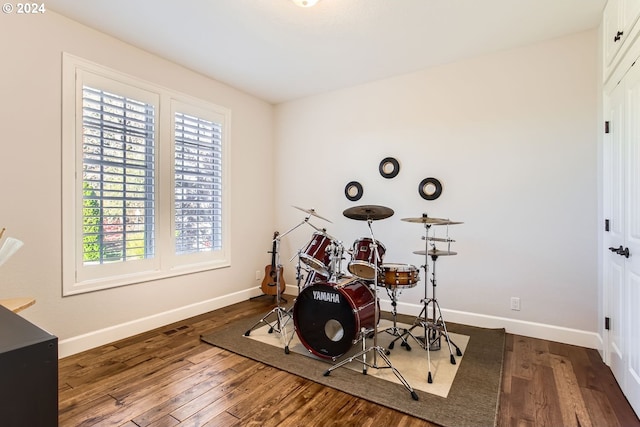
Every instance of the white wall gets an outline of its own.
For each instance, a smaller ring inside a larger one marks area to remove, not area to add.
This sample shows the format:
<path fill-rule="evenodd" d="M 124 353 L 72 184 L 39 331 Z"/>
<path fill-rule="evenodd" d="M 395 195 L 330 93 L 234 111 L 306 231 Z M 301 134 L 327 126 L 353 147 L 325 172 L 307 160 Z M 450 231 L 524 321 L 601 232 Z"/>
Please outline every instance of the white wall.
<path fill-rule="evenodd" d="M 451 247 L 459 255 L 439 258 L 437 266 L 438 298 L 449 319 L 503 327 L 513 332 L 598 347 L 597 290 L 597 35 L 596 30 L 283 104 L 276 108 L 276 221 L 281 232 L 302 221 L 304 214 L 290 205 L 316 209 L 319 214 L 333 221 L 332 225 L 313 217 L 311 222 L 350 246 L 354 240 L 368 235 L 367 223 L 343 217 L 344 209 L 364 204 L 383 205 L 396 211 L 393 217 L 372 223 L 375 236 L 387 247 L 384 261 L 422 265 L 425 259 L 411 253 L 424 248 L 422 226 L 400 220 L 426 214 L 465 222 L 449 228 L 449 236 L 457 240 Z M 288 259 L 310 240 L 313 229 L 305 225 L 282 240 L 283 259 Z M 416 315 L 425 289 L 422 281 L 419 286 L 401 292 L 399 312 Z M 418 182 L 429 176 L 439 178 L 445 190 L 436 201 L 424 201 L 417 193 Z M 401 165 L 399 176 L 387 180 L 378 173 L 379 161 L 388 156 L 396 157 Z M 355 179 L 364 186 L 364 197 L 356 203 L 344 197 L 345 184 Z M 509 301 L 512 296 L 521 298 L 521 311 L 511 311 Z M 284 265 L 289 283 L 293 283 L 294 263 Z M 438 236 L 444 237 L 445 227 L 434 227 Z"/>
<path fill-rule="evenodd" d="M 61 338 L 61 356 L 256 295 L 255 270 L 263 271 L 274 229 L 284 232 L 304 219 L 304 214 L 290 206 L 314 207 L 334 223 L 311 219 L 350 247 L 355 239 L 369 235 L 365 223 L 344 218 L 343 209 L 363 204 L 378 204 L 395 209 L 395 216 L 372 224 L 377 238 L 386 246 L 385 261 L 421 265 L 424 260 L 411 252 L 423 248 L 423 227 L 399 220 L 424 213 L 465 222 L 448 229 L 458 255 L 438 260 L 438 296 L 448 320 L 504 327 L 513 332 L 597 347 L 596 238 L 597 197 L 596 121 L 597 117 L 596 32 L 589 32 L 283 104 L 275 109 L 263 101 L 52 13 L 38 16 L 3 15 L 0 30 L 0 148 L 0 226 L 26 244 L 0 271 L 0 298 L 33 295 L 38 303 L 21 314 Z M 61 298 L 61 186 L 60 145 L 61 55 L 63 51 L 232 109 L 232 267 L 224 269 L 71 297 Z M 283 239 L 281 247 L 287 282 L 292 286 L 295 265 L 288 261 L 310 238 L 313 230 L 305 224 Z M 426 201 L 417 196 L 417 184 L 428 175 L 440 179 L 445 189 L 438 200 Z M 422 283 L 400 294 L 400 312 L 417 314 L 424 287 Z M 389 181 L 378 174 L 378 162 L 386 156 L 395 156 L 401 163 L 400 175 Z M 364 185 L 364 198 L 350 203 L 344 196 L 344 185 L 354 179 Z M 522 311 L 509 311 L 510 296 L 522 298 Z M 446 230 L 435 228 L 440 237 Z"/>
<path fill-rule="evenodd" d="M 273 174 L 270 162 L 273 150 L 273 107 L 265 102 L 69 20 L 50 11 L 40 16 L 3 15 L 0 27 L 0 147 L 0 227 L 7 227 L 7 235 L 21 239 L 26 245 L 0 269 L 0 298 L 32 296 L 38 301 L 22 315 L 58 336 L 61 340 L 60 353 L 64 355 L 244 299 L 256 292 L 255 270 L 263 271 L 269 260 L 274 219 L 273 197 L 274 193 Z M 66 142 L 61 140 L 61 59 L 63 50 L 73 54 L 145 80 L 230 108 L 232 112 L 231 143 L 231 194 L 232 267 L 65 298 L 61 294 L 61 145 Z"/>

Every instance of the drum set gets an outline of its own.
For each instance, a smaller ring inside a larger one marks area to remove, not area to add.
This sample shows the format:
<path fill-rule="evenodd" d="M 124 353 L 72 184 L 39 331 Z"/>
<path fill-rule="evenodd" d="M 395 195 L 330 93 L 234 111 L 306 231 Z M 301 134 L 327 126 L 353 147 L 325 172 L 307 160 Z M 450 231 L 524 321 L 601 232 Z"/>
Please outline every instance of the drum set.
<path fill-rule="evenodd" d="M 310 239 L 290 261 L 297 257 L 296 277 L 299 293 L 290 309 L 281 306 L 282 295 L 276 294 L 276 307 L 245 332 L 245 336 L 262 323 L 269 325 L 269 333 L 278 332 L 285 341 L 284 350 L 287 355 L 294 333 L 287 334 L 288 323 L 293 320 L 294 330 L 302 345 L 312 354 L 320 358 L 336 361 L 360 342 L 362 350 L 332 366 L 323 375 L 328 376 L 334 370 L 353 361 L 362 363 L 364 375 L 368 368 L 389 368 L 409 391 L 415 401 L 419 397 L 402 375 L 392 364 L 388 356 L 398 340 L 407 351 L 411 351 L 410 338 L 428 353 L 428 383 L 433 382 L 430 351 L 441 350 L 441 338 L 448 344 L 451 364 L 457 364 L 454 355 L 462 356 L 462 352 L 450 338 L 435 293 L 437 285 L 435 267 L 438 257 L 457 255 L 449 249 L 453 240 L 448 237 L 448 226 L 462 223 L 424 215 L 414 218 L 402 218 L 406 222 L 424 224 L 425 234 L 421 237 L 425 242 L 425 250 L 413 252 L 424 257 L 425 263 L 420 268 L 424 270 L 425 294 L 421 301 L 422 309 L 409 328 L 400 328 L 397 322 L 397 307 L 398 297 L 402 290 L 417 286 L 420 279 L 419 268 L 409 264 L 384 263 L 386 247 L 374 237 L 372 222 L 392 217 L 393 209 L 376 205 L 364 205 L 347 208 L 343 213 L 346 218 L 366 222 L 370 236 L 357 239 L 348 250 L 343 243 L 310 222 L 311 216 L 332 223 L 311 209 L 295 208 L 307 214 L 299 224 L 274 239 L 274 248 L 279 267 L 279 240 L 305 223 L 315 230 Z M 380 310 L 378 294 L 379 287 L 385 289 L 391 301 L 393 326 L 379 331 Z M 378 345 L 378 333 L 391 334 L 394 338 L 386 349 Z M 432 226 L 447 226 L 446 238 L 433 237 L 430 233 Z M 428 296 L 429 257 L 432 262 L 431 286 L 432 294 Z M 347 267 L 348 275 L 341 270 L 346 253 L 350 258 Z M 447 250 L 436 249 L 436 243 L 446 243 Z M 383 361 L 384 365 L 378 365 L 378 357 Z M 367 360 L 368 353 L 372 355 L 372 361 Z M 373 344 L 367 347 L 367 339 Z"/>

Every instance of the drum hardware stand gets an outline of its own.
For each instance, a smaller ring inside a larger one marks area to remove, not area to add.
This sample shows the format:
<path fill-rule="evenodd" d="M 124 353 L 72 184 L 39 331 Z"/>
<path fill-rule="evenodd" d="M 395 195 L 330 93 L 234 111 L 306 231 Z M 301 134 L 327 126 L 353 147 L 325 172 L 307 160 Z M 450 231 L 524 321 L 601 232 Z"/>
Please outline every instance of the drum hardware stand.
<path fill-rule="evenodd" d="M 332 239 L 330 245 L 326 248 L 327 252 L 330 252 L 330 260 L 329 271 L 330 275 L 329 282 L 336 283 L 338 279 L 341 274 L 341 262 L 343 258 L 343 254 L 344 248 L 341 241 L 337 241 L 334 239 Z"/>
<path fill-rule="evenodd" d="M 296 279 L 298 292 L 297 295 L 300 295 L 301 289 L 301 280 L 302 280 L 300 255 L 300 250 L 298 250 L 297 255 L 298 257 L 296 269 Z M 286 343 L 284 348 L 285 354 L 290 354 L 289 348 L 290 344 L 294 337 L 296 333 L 295 326 L 294 322 L 293 330 Z M 288 320 L 293 318 L 293 312 L 297 296 L 294 298 L 294 302 L 291 306 L 287 311 L 287 315 L 290 316 Z"/>
<path fill-rule="evenodd" d="M 436 351 L 441 349 L 441 338 L 444 337 L 448 345 L 450 356 L 450 363 L 455 365 L 456 361 L 452 351 L 455 346 L 457 356 L 463 356 L 460 348 L 450 339 L 436 295 L 436 285 L 437 287 L 435 266 L 439 254 L 434 245 L 432 251 L 428 250 L 429 240 L 428 236 L 430 224 L 425 222 L 426 233 L 424 238 L 425 242 L 425 265 L 421 266 L 425 271 L 425 298 L 421 300 L 423 307 L 420 313 L 416 318 L 413 326 L 406 331 L 406 335 L 411 336 L 421 347 L 427 351 L 428 359 L 428 383 L 433 383 L 432 377 L 430 351 Z M 428 298 L 427 292 L 428 286 L 428 258 L 430 254 L 433 262 L 432 285 L 432 298 Z M 425 335 L 418 337 L 414 336 L 411 331 L 418 326 L 422 326 Z M 428 305 L 432 303 L 432 319 L 428 318 Z M 447 250 L 442 254 L 456 254 Z M 418 251 L 416 253 L 422 253 Z"/>
<path fill-rule="evenodd" d="M 357 360 L 363 364 L 363 374 L 366 375 L 368 366 L 378 369 L 383 368 L 390 368 L 398 379 L 410 393 L 413 400 L 419 400 L 418 396 L 411 386 L 396 368 L 392 364 L 383 348 L 377 344 L 378 326 L 378 322 L 380 317 L 377 294 L 378 272 L 378 257 L 377 242 L 375 239 L 371 225 L 373 220 L 375 211 L 377 207 L 373 206 L 367 207 L 365 205 L 364 210 L 367 214 L 366 218 L 372 241 L 371 246 L 374 253 L 374 309 L 373 346 L 368 348 L 366 346 L 367 329 L 361 328 L 359 339 L 362 340 L 362 350 L 358 353 L 334 365 L 325 372 L 323 376 L 329 376 L 332 371 L 346 364 Z M 358 212 L 364 208 L 355 207 L 344 211 L 345 216 L 355 219 L 365 219 L 360 214 L 352 216 L 346 215 L 349 213 Z M 382 219 L 392 215 L 393 211 L 385 207 L 376 219 Z M 377 366 L 377 358 L 378 354 L 384 361 L 387 366 Z M 373 363 L 368 363 L 366 356 L 368 352 L 373 352 Z M 384 212 L 386 210 L 392 213 Z M 362 359 L 357 358 L 362 357 Z"/>
<path fill-rule="evenodd" d="M 259 320 L 250 328 L 245 332 L 244 336 L 249 336 L 252 330 L 262 323 L 269 325 L 268 333 L 278 332 L 283 339 L 287 334 L 286 329 L 287 323 L 293 318 L 292 309 L 286 309 L 280 305 L 280 300 L 283 299 L 280 294 L 279 287 L 277 285 L 276 302 L 276 306 L 268 313 Z M 277 268 L 276 273 L 276 283 L 279 283 L 279 278 L 281 264 L 279 262 L 279 243 L 282 238 L 301 226 L 306 223 L 318 231 L 321 230 L 309 222 L 310 216 L 315 216 L 330 222 L 327 219 L 317 215 L 313 209 L 308 210 L 293 206 L 297 209 L 309 214 L 299 223 L 284 233 L 279 235 L 274 241 L 276 242 L 276 264 Z M 289 345 L 295 333 L 295 324 L 294 329 L 284 346 L 285 354 L 289 354 Z M 277 317 L 271 322 L 267 320 L 273 313 Z M 298 290 L 300 291 L 299 267 L 297 274 L 298 286 Z"/>
<path fill-rule="evenodd" d="M 275 331 L 281 335 L 286 334 L 286 325 L 292 317 L 288 310 L 281 306 L 281 299 L 280 286 L 276 286 L 276 306 L 271 310 L 244 333 L 244 336 L 249 336 L 252 330 L 262 323 L 269 325 L 269 333 L 273 333 Z M 279 262 L 279 247 L 280 239 L 285 235 L 280 235 L 274 239 L 276 244 L 275 248 L 276 260 L 276 283 L 279 283 L 281 266 Z M 275 319 L 271 321 L 266 320 L 275 313 Z M 289 355 L 289 348 L 287 344 L 285 347 L 285 353 Z"/>
<path fill-rule="evenodd" d="M 402 341 L 401 346 L 405 347 L 406 351 L 411 351 L 411 348 L 408 342 L 404 337 L 408 331 L 405 327 L 401 329 L 397 327 L 397 287 L 393 287 L 391 291 L 387 288 L 387 293 L 391 300 L 392 310 L 393 326 L 386 329 L 382 332 L 386 332 L 396 337 L 388 346 L 388 350 L 386 352 L 387 356 L 394 347 L 395 341 L 399 339 Z"/>

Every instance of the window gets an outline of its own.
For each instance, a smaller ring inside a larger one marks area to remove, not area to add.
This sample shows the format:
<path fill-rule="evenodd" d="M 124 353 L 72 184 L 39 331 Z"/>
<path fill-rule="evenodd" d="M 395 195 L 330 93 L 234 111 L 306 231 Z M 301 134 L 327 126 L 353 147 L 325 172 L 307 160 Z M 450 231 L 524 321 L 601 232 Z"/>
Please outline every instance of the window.
<path fill-rule="evenodd" d="M 177 112 L 174 114 L 175 126 L 175 191 L 174 195 L 176 231 L 176 253 L 181 254 L 222 249 L 222 197 L 221 199 L 222 187 L 221 126 L 217 123 Z"/>
<path fill-rule="evenodd" d="M 229 209 L 226 185 L 228 172 L 230 113 L 227 109 L 150 84 L 65 54 L 63 66 L 63 295 L 70 295 L 230 265 L 229 252 Z"/>
<path fill-rule="evenodd" d="M 82 110 L 82 180 L 83 202 L 82 208 L 83 242 L 82 248 L 84 265 L 123 262 L 154 257 L 155 187 L 155 106 L 147 103 L 83 85 Z"/>

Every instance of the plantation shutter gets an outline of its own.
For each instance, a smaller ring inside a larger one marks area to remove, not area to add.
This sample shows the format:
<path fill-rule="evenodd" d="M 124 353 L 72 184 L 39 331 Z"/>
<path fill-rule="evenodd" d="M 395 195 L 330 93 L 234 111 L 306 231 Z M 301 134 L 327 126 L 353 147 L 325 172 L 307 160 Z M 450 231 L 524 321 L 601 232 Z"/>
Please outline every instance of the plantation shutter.
<path fill-rule="evenodd" d="M 176 112 L 174 117 L 175 125 L 175 174 L 174 178 L 175 194 L 175 250 L 178 255 L 222 249 L 222 126 L 217 123 L 190 115 Z"/>
<path fill-rule="evenodd" d="M 155 113 L 155 106 L 131 98 L 83 85 L 82 101 L 83 105 L 83 259 L 84 265 L 129 261 L 154 257 L 155 249 Z"/>

